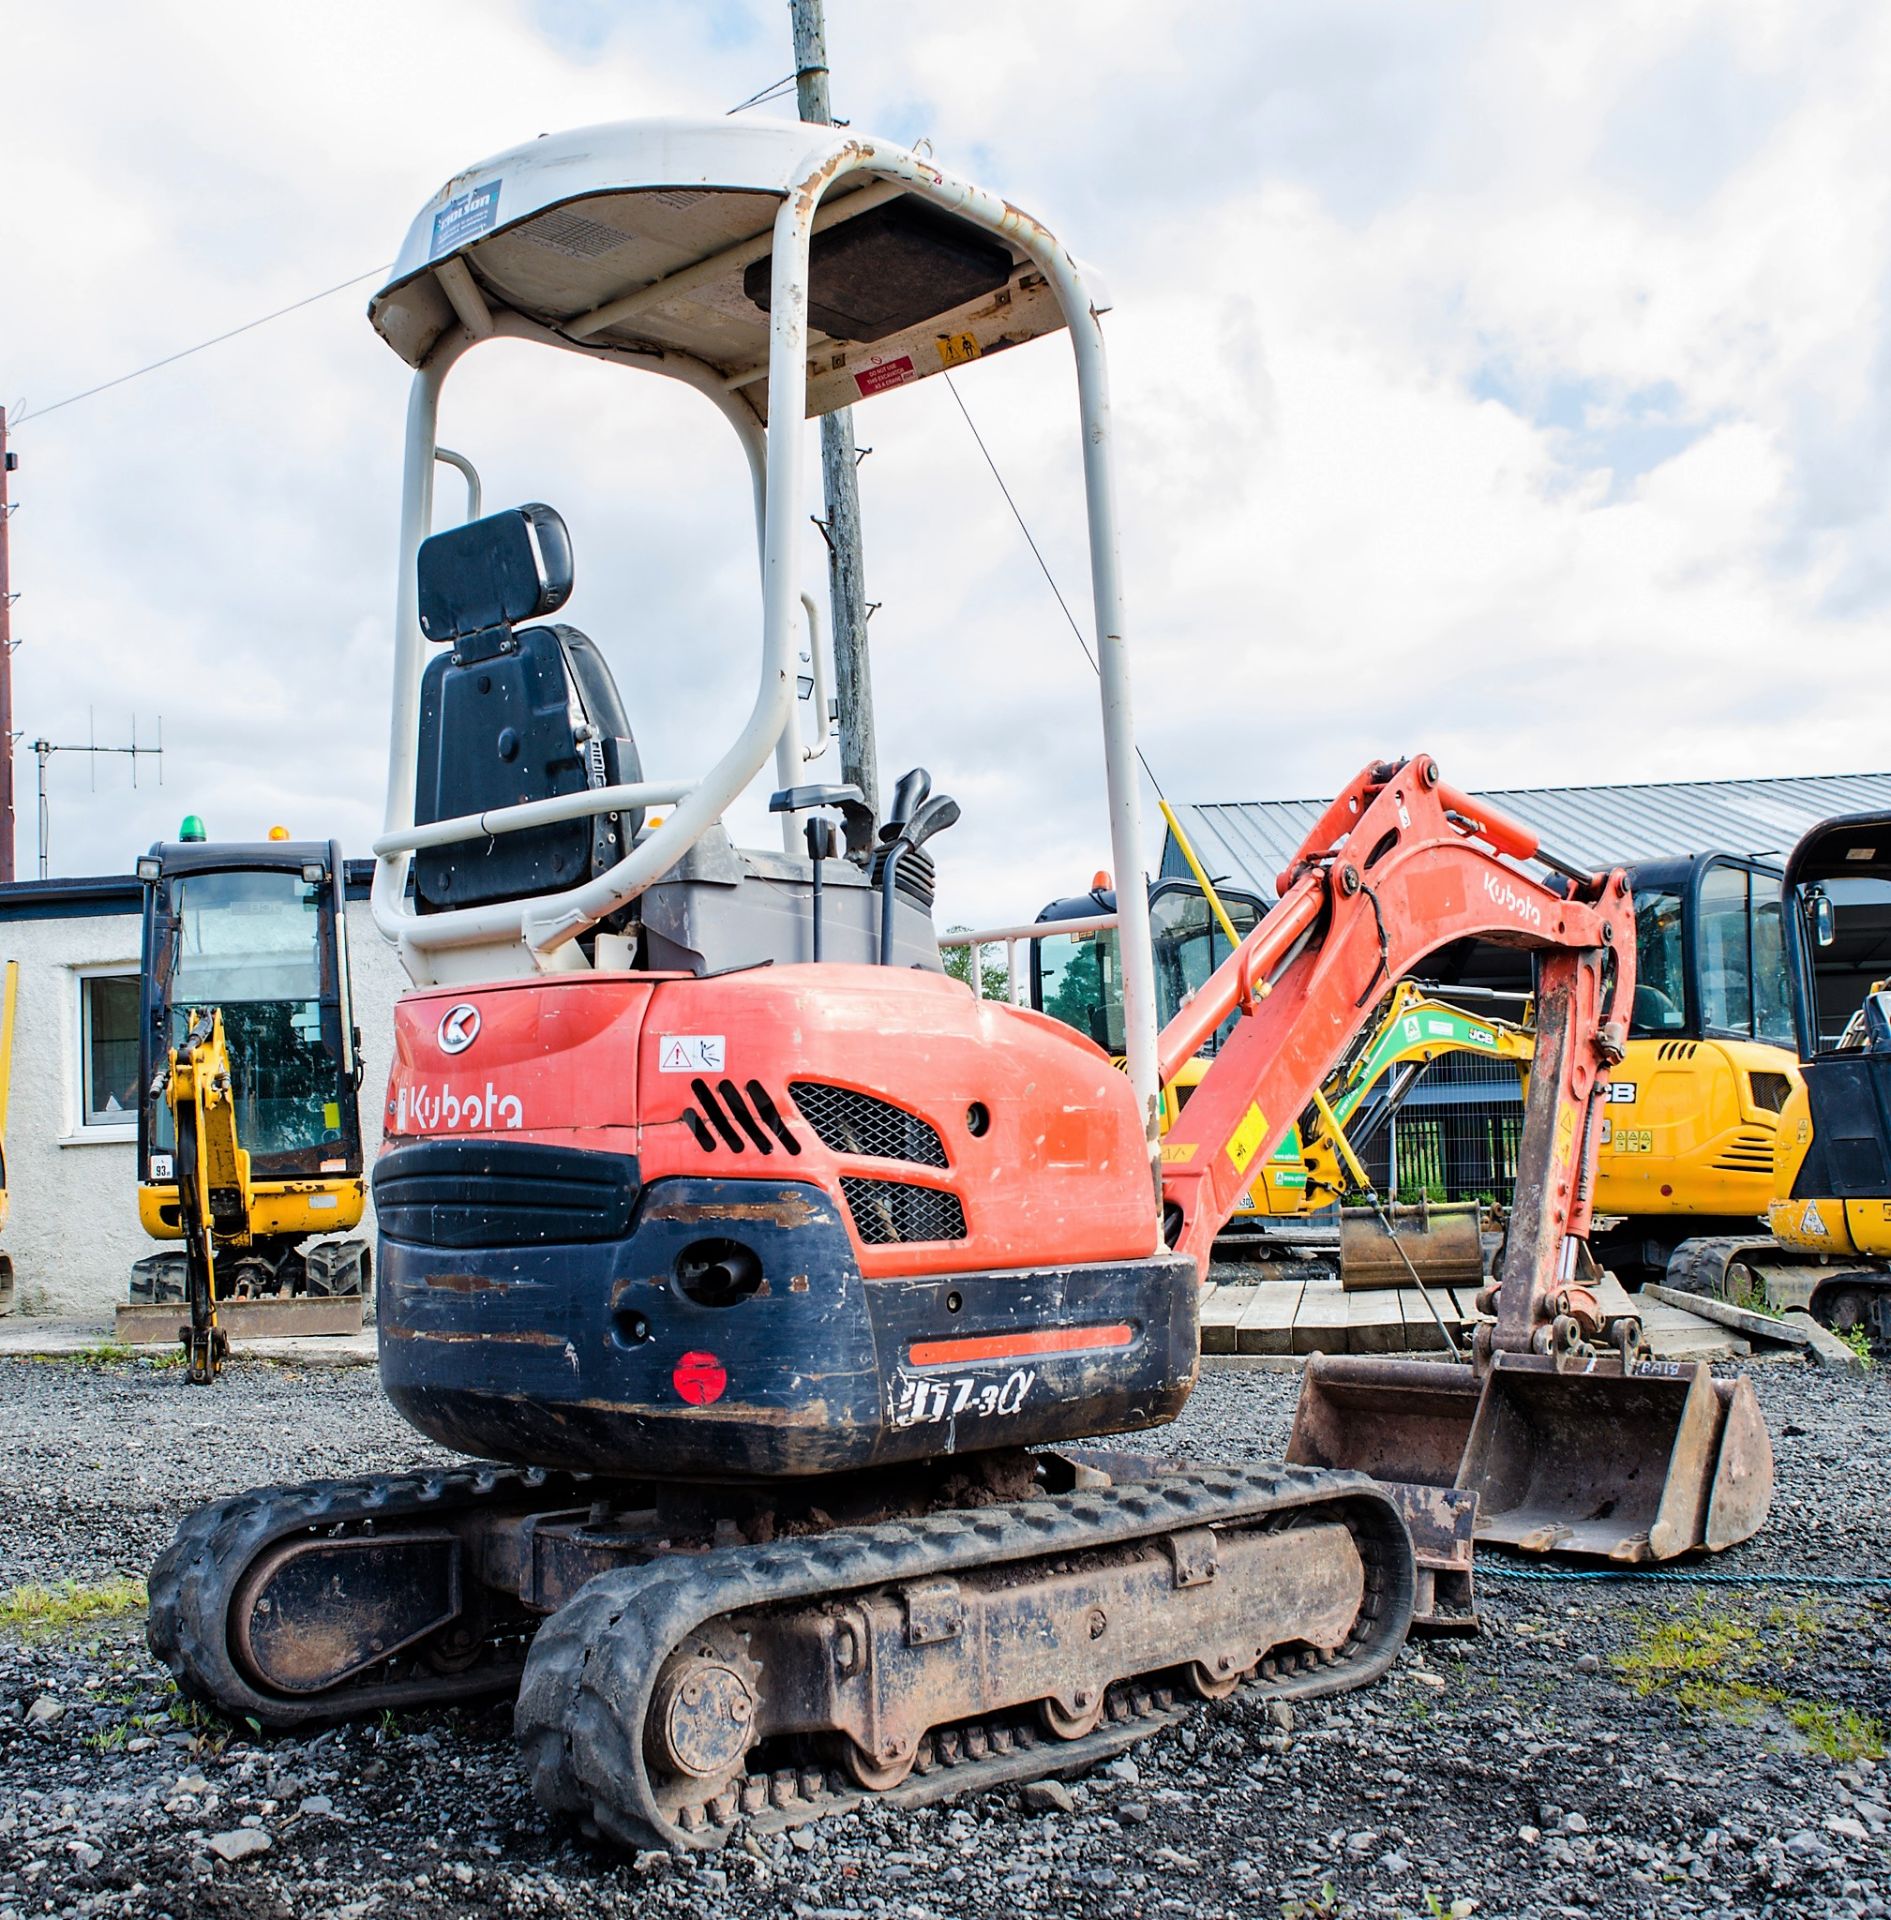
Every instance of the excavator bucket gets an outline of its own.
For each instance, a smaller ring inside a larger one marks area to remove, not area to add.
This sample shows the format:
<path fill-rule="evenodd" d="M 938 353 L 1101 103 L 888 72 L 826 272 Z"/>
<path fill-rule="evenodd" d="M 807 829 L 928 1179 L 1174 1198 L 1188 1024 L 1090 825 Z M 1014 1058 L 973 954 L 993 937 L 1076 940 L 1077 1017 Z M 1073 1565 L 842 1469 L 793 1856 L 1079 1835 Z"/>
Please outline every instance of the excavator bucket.
<path fill-rule="evenodd" d="M 1612 1358 L 1585 1370 L 1558 1370 L 1548 1358 L 1497 1354 L 1480 1384 L 1471 1367 L 1378 1357 L 1317 1355 L 1308 1360 L 1287 1459 L 1296 1463 L 1359 1469 L 1386 1483 L 1405 1512 L 1420 1560 L 1457 1572 L 1444 1514 L 1425 1498 L 1443 1488 L 1475 1501 L 1476 1541 L 1627 1562 L 1663 1560 L 1700 1548 L 1717 1551 L 1752 1536 L 1763 1522 L 1773 1489 L 1770 1444 L 1749 1381 L 1715 1382 L 1705 1364 L 1647 1363 L 1626 1374 Z"/>
<path fill-rule="evenodd" d="M 1480 1287 L 1484 1277 L 1484 1259 L 1480 1231 L 1481 1209 L 1474 1203 L 1437 1205 L 1421 1202 L 1415 1205 L 1342 1210 L 1340 1247 L 1341 1283 L 1349 1291 L 1413 1286 L 1415 1276 L 1427 1286 Z"/>
<path fill-rule="evenodd" d="M 1717 1551 L 1752 1535 L 1765 1518 L 1772 1491 L 1772 1452 L 1749 1381 L 1715 1382 L 1706 1363 L 1644 1363 L 1635 1370 L 1558 1371 L 1548 1358 L 1499 1354 L 1488 1374 L 1457 1482 L 1478 1494 L 1477 1538 L 1527 1551 L 1568 1553 L 1623 1562 L 1662 1561 L 1702 1547 Z"/>
<path fill-rule="evenodd" d="M 1391 1358 L 1317 1354 L 1308 1357 L 1286 1459 L 1292 1463 L 1359 1470 L 1380 1481 L 1398 1506 L 1412 1536 L 1417 1572 L 1414 1629 L 1436 1631 L 1475 1631 L 1477 1622 L 1472 1575 L 1474 1495 L 1458 1490 L 1457 1477 L 1478 1409 L 1480 1390 L 1470 1366 Z"/>

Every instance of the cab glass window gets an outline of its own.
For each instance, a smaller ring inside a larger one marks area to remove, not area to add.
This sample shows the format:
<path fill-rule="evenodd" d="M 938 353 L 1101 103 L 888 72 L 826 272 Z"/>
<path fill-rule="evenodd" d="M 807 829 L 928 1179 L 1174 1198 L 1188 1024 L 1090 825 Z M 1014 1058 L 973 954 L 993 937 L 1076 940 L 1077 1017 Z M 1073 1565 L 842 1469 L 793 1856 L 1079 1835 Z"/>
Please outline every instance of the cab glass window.
<path fill-rule="evenodd" d="M 1746 1036 L 1789 1046 L 1794 1042 L 1778 878 L 1729 865 L 1714 865 L 1702 876 L 1696 941 L 1704 1029 Z"/>
<path fill-rule="evenodd" d="M 192 1014 L 220 1008 L 235 1077 L 237 1134 L 261 1173 L 315 1172 L 342 1150 L 342 1063 L 323 1038 L 322 977 L 325 883 L 309 883 L 293 872 L 209 872 L 181 876 L 169 884 L 174 934 L 161 964 L 170 1011 L 168 1043 L 175 1046 L 188 1033 Z M 165 1152 L 172 1148 L 169 1108 L 160 1100 L 153 1109 L 153 1144 Z"/>
<path fill-rule="evenodd" d="M 1796 1044 L 1783 933 L 1781 900 L 1775 885 L 1761 876 L 1753 877 L 1752 949 L 1754 982 L 1753 993 L 1756 1038 L 1792 1048 Z"/>
<path fill-rule="evenodd" d="M 1718 865 L 1709 869 L 1700 882 L 1697 939 L 1702 1024 L 1706 1029 L 1745 1034 L 1752 1031 L 1752 964 L 1747 873 L 1741 869 Z"/>
<path fill-rule="evenodd" d="M 1040 973 L 1043 1011 L 1116 1054 L 1123 1050 L 1120 968 L 1114 929 L 1070 934 L 1047 934 L 1039 937 Z"/>
<path fill-rule="evenodd" d="M 1674 889 L 1635 889 L 1637 979 L 1630 1032 L 1639 1038 L 1684 1030 L 1687 1019 L 1682 895 Z"/>
<path fill-rule="evenodd" d="M 1200 989 L 1232 951 L 1225 933 L 1202 893 L 1193 888 L 1160 891 L 1151 902 L 1151 930 L 1155 967 L 1158 1022 L 1165 1025 L 1172 1020 L 1188 997 Z M 1238 934 L 1244 937 L 1258 921 L 1259 911 L 1253 902 L 1236 899 L 1223 902 Z"/>

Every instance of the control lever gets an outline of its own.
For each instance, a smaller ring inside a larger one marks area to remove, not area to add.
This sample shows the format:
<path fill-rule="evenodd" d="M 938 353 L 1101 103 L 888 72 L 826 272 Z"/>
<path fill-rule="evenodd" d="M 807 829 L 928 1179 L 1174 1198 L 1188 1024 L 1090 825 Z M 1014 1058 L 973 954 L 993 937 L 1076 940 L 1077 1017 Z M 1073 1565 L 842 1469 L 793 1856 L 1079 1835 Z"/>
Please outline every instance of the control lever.
<path fill-rule="evenodd" d="M 909 770 L 896 784 L 886 820 L 880 828 L 879 837 L 882 844 L 890 844 L 931 793 L 930 774 L 922 767 Z"/>
<path fill-rule="evenodd" d="M 823 957 L 823 862 L 839 854 L 843 833 L 848 854 L 864 853 L 872 839 L 873 817 L 857 784 L 840 785 L 812 785 L 779 790 L 770 797 L 770 813 L 793 813 L 825 808 L 837 808 L 842 814 L 841 834 L 837 834 L 834 822 L 817 816 L 806 823 L 805 838 L 812 866 L 811 907 L 811 960 L 817 964 Z"/>
<path fill-rule="evenodd" d="M 898 867 L 905 854 L 918 849 L 927 839 L 956 823 L 962 814 L 958 803 L 949 796 L 942 794 L 916 800 L 909 816 L 896 817 L 881 828 L 881 840 L 886 850 L 881 876 L 882 895 L 879 958 L 882 965 L 892 965 L 895 890 Z M 923 770 L 916 770 L 903 778 L 896 789 L 894 805 L 897 810 L 912 781 L 920 781 L 929 792 L 930 782 Z"/>
<path fill-rule="evenodd" d="M 874 818 L 859 787 L 851 783 L 843 785 L 809 785 L 780 790 L 771 796 L 768 809 L 772 813 L 795 813 L 822 808 L 836 808 L 842 816 L 842 831 L 848 857 L 864 860 L 874 842 Z"/>

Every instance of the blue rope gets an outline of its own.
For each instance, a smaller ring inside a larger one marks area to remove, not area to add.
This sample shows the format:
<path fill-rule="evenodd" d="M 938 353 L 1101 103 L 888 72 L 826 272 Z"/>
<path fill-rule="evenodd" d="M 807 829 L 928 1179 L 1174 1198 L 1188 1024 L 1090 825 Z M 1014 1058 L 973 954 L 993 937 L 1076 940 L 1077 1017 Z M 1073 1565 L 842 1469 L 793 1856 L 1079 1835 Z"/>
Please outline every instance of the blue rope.
<path fill-rule="evenodd" d="M 1691 1571 L 1684 1569 L 1613 1569 L 1595 1570 L 1523 1568 L 1493 1564 L 1480 1557 L 1476 1563 L 1476 1574 L 1481 1579 L 1545 1582 L 1580 1581 L 1644 1582 L 1683 1585 L 1772 1585 L 1840 1589 L 1891 1588 L 1891 1575 L 1803 1574 L 1768 1572 Z"/>

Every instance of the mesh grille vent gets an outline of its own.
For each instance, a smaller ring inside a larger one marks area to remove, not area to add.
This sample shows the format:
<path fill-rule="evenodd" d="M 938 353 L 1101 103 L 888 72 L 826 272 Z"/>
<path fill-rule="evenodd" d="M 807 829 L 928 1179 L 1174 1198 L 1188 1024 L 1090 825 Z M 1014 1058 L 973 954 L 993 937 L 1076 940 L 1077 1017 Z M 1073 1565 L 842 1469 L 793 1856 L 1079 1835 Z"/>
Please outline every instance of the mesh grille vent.
<path fill-rule="evenodd" d="M 797 1081 L 788 1086 L 792 1098 L 824 1146 L 834 1153 L 900 1161 L 941 1169 L 949 1165 L 941 1137 L 928 1122 L 898 1106 L 865 1093 L 824 1083 Z M 959 1235 L 895 1235 L 888 1238 L 930 1237 L 963 1237 L 962 1227 Z"/>
<path fill-rule="evenodd" d="M 908 1183 L 842 1176 L 841 1185 L 861 1243 L 868 1245 L 964 1240 L 968 1235 L 962 1205 L 955 1194 Z"/>

